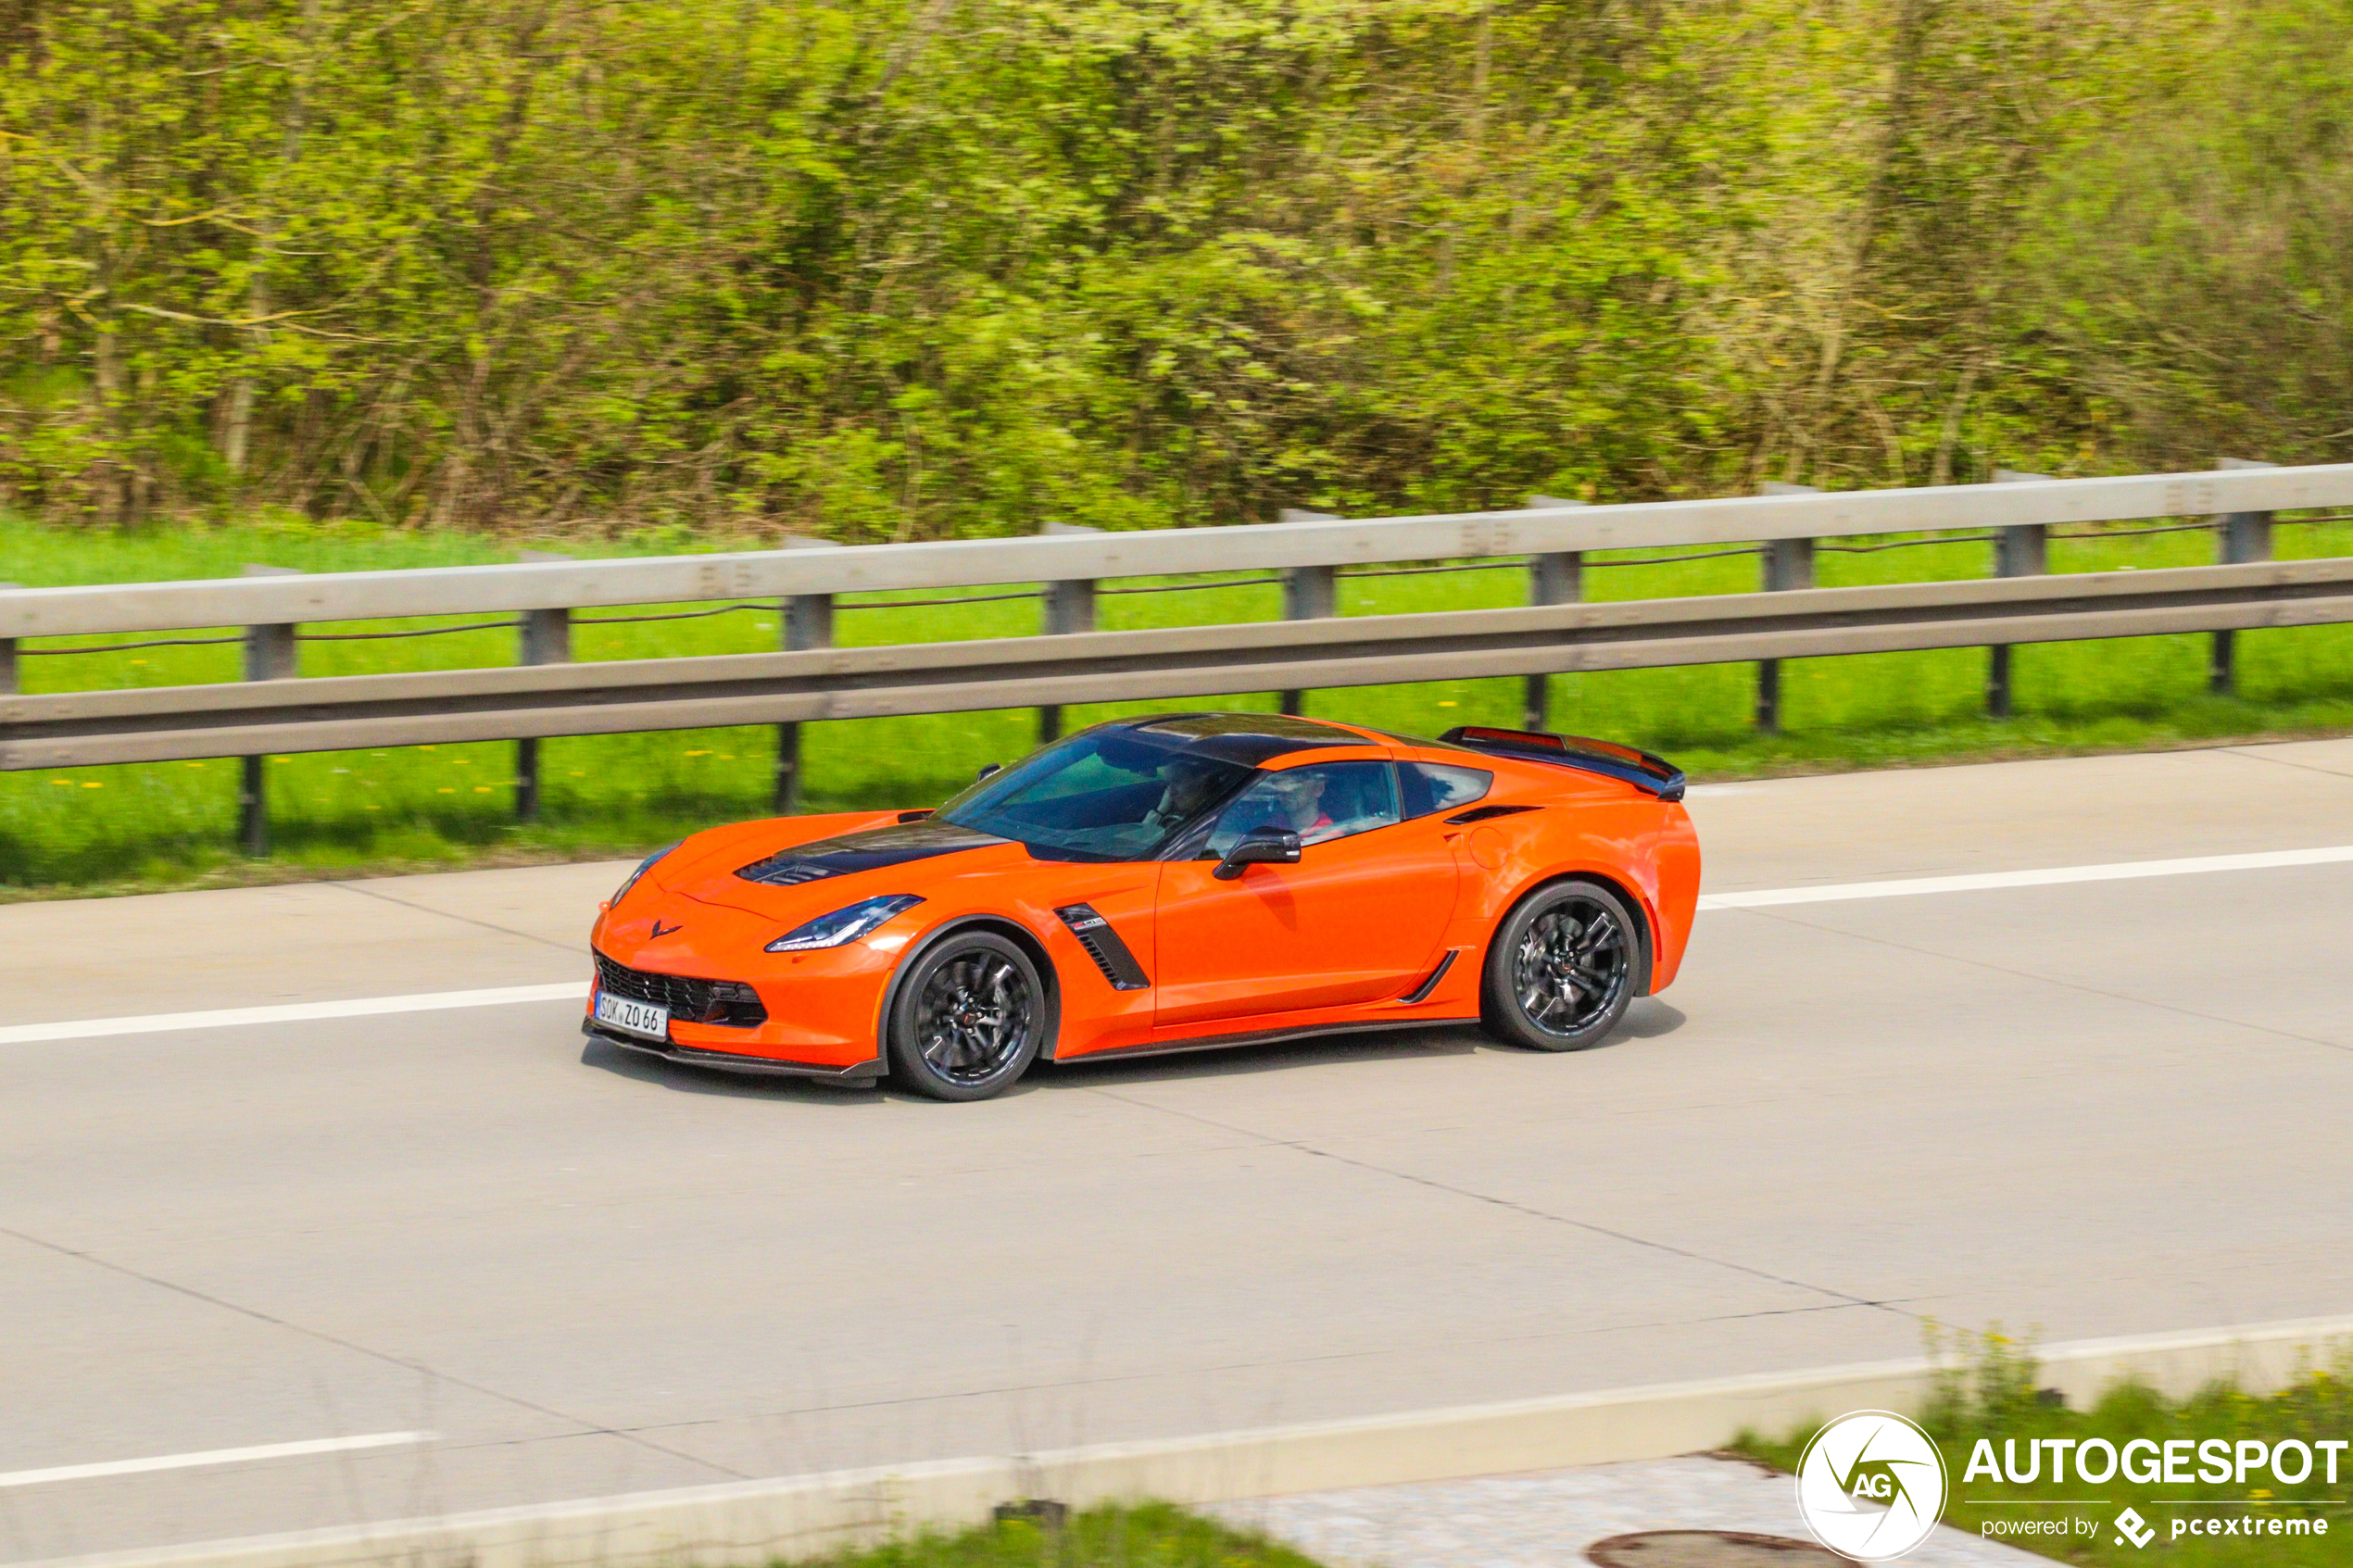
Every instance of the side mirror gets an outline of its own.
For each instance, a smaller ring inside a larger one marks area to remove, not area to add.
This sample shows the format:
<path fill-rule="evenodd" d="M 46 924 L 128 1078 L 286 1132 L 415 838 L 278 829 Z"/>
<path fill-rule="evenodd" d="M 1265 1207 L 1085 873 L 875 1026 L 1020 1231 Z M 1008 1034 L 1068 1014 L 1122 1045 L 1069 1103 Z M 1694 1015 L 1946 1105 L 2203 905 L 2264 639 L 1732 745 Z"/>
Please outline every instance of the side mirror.
<path fill-rule="evenodd" d="M 1002 764 L 993 762 L 982 766 L 978 771 L 975 776 L 976 783 L 1002 771 Z"/>
<path fill-rule="evenodd" d="M 1239 877 L 1249 864 L 1297 864 L 1301 859 L 1302 842 L 1299 834 L 1291 830 L 1264 826 L 1252 830 L 1234 845 L 1213 873 L 1216 880 L 1232 880 Z"/>

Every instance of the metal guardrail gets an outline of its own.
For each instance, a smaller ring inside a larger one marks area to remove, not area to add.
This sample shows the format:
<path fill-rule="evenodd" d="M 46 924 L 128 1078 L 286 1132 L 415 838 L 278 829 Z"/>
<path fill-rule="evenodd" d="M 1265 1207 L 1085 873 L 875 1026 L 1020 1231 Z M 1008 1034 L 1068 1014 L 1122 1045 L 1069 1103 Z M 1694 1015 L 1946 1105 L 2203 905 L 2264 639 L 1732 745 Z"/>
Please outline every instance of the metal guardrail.
<path fill-rule="evenodd" d="M 2120 574 L 2133 591 L 2082 574 L 2037 589 L 2053 527 L 2203 516 L 2232 566 L 2269 560 L 2273 513 L 2353 507 L 2353 464 L 2287 468 L 2227 459 L 2214 471 L 2067 481 L 2004 471 L 1995 484 L 1825 494 L 1780 484 L 1751 497 L 1601 506 L 1536 495 L 1524 509 L 1353 521 L 1289 510 L 1277 524 L 1118 533 L 1059 524 L 1034 537 L 844 547 L 811 541 L 759 552 L 323 574 L 250 567 L 245 578 L 36 589 L 0 586 L 0 695 L 15 691 L 19 654 L 66 655 L 77 647 L 19 648 L 22 640 L 242 626 L 229 636 L 166 636 L 114 647 L 243 641 L 245 684 L 0 698 L 0 769 L 242 755 L 241 834 L 251 853 L 268 848 L 262 753 L 464 738 L 516 740 L 519 814 L 536 811 L 539 736 L 755 722 L 777 724 L 777 809 L 798 808 L 800 722 L 818 718 L 1033 705 L 1050 738 L 1067 703 L 1278 689 L 1294 713 L 1311 686 L 1523 674 L 1526 723 L 1543 728 L 1550 673 L 1643 664 L 1758 660 L 1756 724 L 1778 728 L 1780 658 L 1985 644 L 1988 709 L 1998 716 L 2011 708 L 2010 643 L 2210 630 L 2212 687 L 2231 689 L 2236 629 L 2336 619 L 2304 562 L 2286 577 L 2188 579 L 2171 603 L 2134 595 L 2170 573 Z M 752 600 L 670 614 L 694 616 L 773 605 L 781 612 L 783 654 L 571 665 L 571 630 L 579 608 Z M 834 617 L 842 595 L 1036 584 L 974 598 L 1038 598 L 1043 637 L 833 651 Z M 1101 586 L 1109 580 L 1239 572 L 1283 583 L 1285 622 L 1129 633 L 1096 633 L 1098 595 L 1176 591 L 1211 583 Z M 296 681 L 298 641 L 421 635 L 514 625 L 522 668 Z M 1340 573 L 1481 570 L 1512 564 L 1525 557 L 1530 610 L 1337 620 Z M 1588 560 L 1594 552 L 1681 547 L 1705 555 L 1758 554 L 1768 594 L 1630 605 L 1580 603 L 1585 571 L 1637 559 Z M 1820 550 L 1994 543 L 1994 581 L 1821 592 L 1813 587 L 1818 540 L 1908 533 L 1941 536 Z M 504 617 L 475 627 L 301 633 L 302 624 L 451 616 Z M 2005 582 L 2017 596 L 1976 596 Z"/>
<path fill-rule="evenodd" d="M 1291 686 L 1333 686 L 2318 624 L 2353 621 L 2353 558 L 2242 565 L 1840 588 L 932 644 L 25 696 L 0 699 L 0 770 L 853 718 L 1070 703 L 1174 698 Z"/>
<path fill-rule="evenodd" d="M 1871 491 L 1820 493 L 1583 507 L 1563 502 L 1520 510 L 1136 532 L 1058 532 L 1025 537 L 594 560 L 0 590 L 0 640 L 193 628 L 587 608 L 595 607 L 1192 574 L 1251 569 L 1300 571 L 1399 562 L 1953 530 L 1980 530 L 2353 505 L 2351 464 Z"/>

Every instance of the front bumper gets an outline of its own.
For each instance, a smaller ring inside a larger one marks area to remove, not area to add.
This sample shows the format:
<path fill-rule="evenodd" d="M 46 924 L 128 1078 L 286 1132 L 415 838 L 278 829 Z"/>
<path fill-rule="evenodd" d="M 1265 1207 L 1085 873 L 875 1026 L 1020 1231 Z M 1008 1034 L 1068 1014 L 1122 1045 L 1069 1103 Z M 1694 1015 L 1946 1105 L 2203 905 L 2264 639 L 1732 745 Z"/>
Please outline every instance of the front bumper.
<path fill-rule="evenodd" d="M 803 953 L 768 954 L 761 945 L 774 938 L 775 922 L 740 911 L 680 898 L 647 899 L 640 895 L 624 917 L 607 912 L 591 934 L 602 988 L 606 965 L 628 973 L 632 983 L 613 986 L 619 994 L 671 1009 L 668 1042 L 643 1041 L 602 1026 L 594 1032 L 650 1053 L 742 1070 L 815 1075 L 879 1072 L 880 1008 L 900 942 L 883 948 L 863 941 Z M 709 989 L 721 985 L 757 997 L 756 1007 L 708 1010 Z M 594 1024 L 594 991 L 585 1012 Z"/>
<path fill-rule="evenodd" d="M 675 1062 L 756 1075 L 799 1077 L 852 1085 L 868 1085 L 879 1081 L 885 1069 L 879 1059 L 847 1065 L 799 1062 L 728 1051 L 711 1050 L 672 1041 L 658 1042 L 626 1035 L 599 1025 L 594 1019 L 585 1019 L 581 1025 L 584 1035 L 635 1052 Z"/>

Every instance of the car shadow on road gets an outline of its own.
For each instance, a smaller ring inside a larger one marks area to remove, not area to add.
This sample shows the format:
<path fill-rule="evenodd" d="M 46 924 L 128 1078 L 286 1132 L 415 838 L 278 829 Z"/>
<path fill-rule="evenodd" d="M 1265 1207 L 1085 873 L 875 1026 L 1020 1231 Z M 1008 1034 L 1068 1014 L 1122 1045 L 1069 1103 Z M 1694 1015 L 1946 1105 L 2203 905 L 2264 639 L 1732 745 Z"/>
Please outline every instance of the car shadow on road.
<path fill-rule="evenodd" d="M 1517 1048 L 1496 1042 L 1471 1024 L 1370 1034 L 1345 1034 L 1221 1047 L 1163 1055 L 1114 1057 L 1041 1064 L 1000 1098 L 1006 1098 L 1060 1089 L 1092 1088 L 1341 1067 L 1409 1058 L 1451 1057 L 1488 1053 L 1518 1054 Z M 827 1106 L 872 1106 L 899 1101 L 937 1103 L 884 1084 L 872 1087 L 841 1085 L 795 1078 L 749 1075 L 649 1058 L 593 1038 L 583 1046 L 581 1064 L 672 1091 Z M 1636 1000 L 1617 1030 L 1595 1051 L 1670 1035 L 1685 1022 L 1685 1014 L 1654 997 Z"/>
<path fill-rule="evenodd" d="M 601 1039 L 590 1038 L 584 1043 L 579 1059 L 582 1065 L 649 1085 L 680 1093 L 842 1107 L 873 1106 L 887 1098 L 866 1086 L 837 1085 L 794 1077 L 744 1073 L 661 1060 L 624 1049 Z"/>
<path fill-rule="evenodd" d="M 1679 1030 L 1688 1018 L 1680 1010 L 1655 997 L 1639 998 L 1630 1006 L 1625 1019 L 1603 1045 L 1604 1048 L 1632 1039 L 1649 1039 L 1661 1037 Z"/>
<path fill-rule="evenodd" d="M 1052 1063 L 1026 1082 L 1043 1085 L 1100 1086 L 1337 1067 L 1408 1058 L 1531 1054 L 1494 1039 L 1475 1025 L 1466 1024 L 1406 1030 L 1307 1036 L 1278 1042 L 1234 1045 L 1165 1055 L 1089 1058 L 1067 1063 Z M 1595 1050 L 1608 1050 L 1631 1041 L 1664 1036 L 1682 1025 L 1686 1015 L 1655 998 L 1640 998 L 1629 1009 L 1626 1018 Z"/>

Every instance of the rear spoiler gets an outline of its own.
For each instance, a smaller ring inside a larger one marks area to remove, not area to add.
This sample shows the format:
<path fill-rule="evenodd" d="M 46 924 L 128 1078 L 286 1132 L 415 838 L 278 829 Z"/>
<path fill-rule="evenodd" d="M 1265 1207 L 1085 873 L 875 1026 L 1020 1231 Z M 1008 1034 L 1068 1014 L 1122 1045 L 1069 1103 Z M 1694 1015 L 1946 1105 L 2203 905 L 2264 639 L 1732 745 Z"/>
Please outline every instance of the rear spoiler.
<path fill-rule="evenodd" d="M 1459 725 L 1441 734 L 1440 741 L 1472 750 L 1569 767 L 1627 782 L 1667 803 L 1681 800 L 1686 787 L 1686 773 L 1655 754 L 1608 741 L 1541 732 Z"/>

